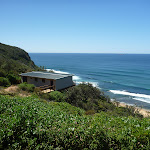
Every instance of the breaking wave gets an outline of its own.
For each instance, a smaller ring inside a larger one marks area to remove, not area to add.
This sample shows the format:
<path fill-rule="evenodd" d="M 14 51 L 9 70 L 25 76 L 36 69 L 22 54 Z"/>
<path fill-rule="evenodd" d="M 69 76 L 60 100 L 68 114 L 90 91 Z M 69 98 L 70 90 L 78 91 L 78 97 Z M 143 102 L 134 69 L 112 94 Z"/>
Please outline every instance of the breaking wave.
<path fill-rule="evenodd" d="M 100 89 L 98 82 L 90 82 L 86 81 L 88 82 L 84 81 L 79 81 L 75 83 L 78 84 L 85 83 L 85 84 L 89 83 L 93 85 L 93 87 L 96 87 Z"/>
<path fill-rule="evenodd" d="M 135 100 L 142 101 L 143 102 L 150 103 L 150 95 L 136 93 L 132 93 L 125 91 L 113 90 L 111 90 L 109 91 L 115 94 L 123 95 L 130 96 Z"/>
<path fill-rule="evenodd" d="M 71 74 L 68 72 L 60 71 L 52 69 L 45 69 L 48 71 L 52 71 L 56 73 L 65 74 Z"/>

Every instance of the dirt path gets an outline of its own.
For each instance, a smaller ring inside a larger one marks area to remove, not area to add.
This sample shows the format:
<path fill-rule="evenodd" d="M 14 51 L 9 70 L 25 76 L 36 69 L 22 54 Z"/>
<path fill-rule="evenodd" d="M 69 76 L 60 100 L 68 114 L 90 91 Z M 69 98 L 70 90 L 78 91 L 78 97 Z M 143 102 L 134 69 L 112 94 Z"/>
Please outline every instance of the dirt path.
<path fill-rule="evenodd" d="M 13 85 L 3 90 L 6 92 L 11 93 L 16 93 L 18 90 L 18 86 Z"/>
<path fill-rule="evenodd" d="M 7 94 L 5 95 L 9 94 L 7 95 L 13 94 L 17 95 L 21 97 L 26 97 L 30 96 L 30 93 L 29 93 L 25 91 L 19 90 L 19 87 L 15 85 L 11 85 L 11 86 L 0 91 L 0 93 Z"/>

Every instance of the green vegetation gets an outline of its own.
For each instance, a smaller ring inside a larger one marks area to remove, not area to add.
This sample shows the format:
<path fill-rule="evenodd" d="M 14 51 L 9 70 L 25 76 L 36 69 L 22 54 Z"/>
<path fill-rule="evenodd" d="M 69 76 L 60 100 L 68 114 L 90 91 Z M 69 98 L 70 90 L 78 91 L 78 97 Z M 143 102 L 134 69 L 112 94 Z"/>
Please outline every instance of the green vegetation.
<path fill-rule="evenodd" d="M 8 74 L 7 77 L 11 83 L 12 84 L 17 84 L 21 82 L 21 77 L 18 76 L 13 74 Z"/>
<path fill-rule="evenodd" d="M 148 150 L 150 146 L 150 118 L 144 118 L 133 106 L 123 107 L 117 107 L 118 103 L 116 101 L 116 105 L 110 101 L 109 97 L 105 96 L 103 92 L 89 84 L 85 84 L 83 83 L 60 92 L 56 91 L 45 94 L 40 91 L 40 89 L 31 84 L 23 83 L 20 84 L 20 80 L 18 73 L 35 70 L 41 70 L 32 61 L 27 53 L 23 50 L 19 48 L 6 45 L 0 43 L 0 86 L 9 86 L 12 84 L 19 84 L 18 87 L 15 85 L 16 90 L 5 91 L 5 87 L 0 87 L 0 105 L 1 103 L 0 112 L 0 149 L 75 149 L 94 149 L 92 150 L 101 149 L 143 149 Z M 29 96 L 25 98 L 22 98 L 16 95 Z"/>
<path fill-rule="evenodd" d="M 50 93 L 49 96 L 49 100 L 57 102 L 65 102 L 65 95 L 62 93 L 58 91 L 54 91 Z"/>
<path fill-rule="evenodd" d="M 18 86 L 21 90 L 29 92 L 34 92 L 35 87 L 36 86 L 32 84 L 28 84 L 25 82 L 18 85 Z"/>
<path fill-rule="evenodd" d="M 133 116 L 137 117 L 142 118 L 142 115 L 137 112 L 139 111 L 135 111 L 135 107 L 133 106 L 129 106 L 125 108 L 123 107 L 118 107 L 113 103 L 111 102 L 109 97 L 105 96 L 103 92 L 102 92 L 97 88 L 88 83 L 88 84 L 83 83 L 76 86 L 69 88 L 66 90 L 60 92 L 58 91 L 54 91 L 50 93 L 45 94 L 38 91 L 37 89 L 37 92 L 38 96 L 49 101 L 60 102 L 66 102 L 74 106 L 79 107 L 85 110 L 86 112 L 86 114 L 94 114 L 103 111 L 115 116 Z"/>
<path fill-rule="evenodd" d="M 94 115 L 84 115 L 84 110 L 80 109 L 69 104 L 64 102 L 49 102 L 40 100 L 35 96 L 25 98 L 2 96 L 0 96 L 0 105 L 1 103 L 0 112 L 1 123 L 0 134 L 0 148 L 3 149 L 68 149 L 149 149 L 150 131 L 150 119 L 146 118 L 142 119 L 134 117 L 116 117 L 105 112 L 101 112 Z"/>
<path fill-rule="evenodd" d="M 6 87 L 10 85 L 10 81 L 6 78 L 4 77 L 0 77 L 0 86 L 5 86 Z"/>
<path fill-rule="evenodd" d="M 20 83 L 20 77 L 18 76 L 20 73 L 35 70 L 40 70 L 40 68 L 36 66 L 32 60 L 31 60 L 29 55 L 28 54 L 28 53 L 21 49 L 17 47 L 7 45 L 0 43 L 0 77 L 2 77 L 6 78 L 6 80 L 8 79 L 11 84 L 17 84 Z M 6 85 L 5 82 L 3 86 L 6 86 L 11 85 L 9 84 Z"/>

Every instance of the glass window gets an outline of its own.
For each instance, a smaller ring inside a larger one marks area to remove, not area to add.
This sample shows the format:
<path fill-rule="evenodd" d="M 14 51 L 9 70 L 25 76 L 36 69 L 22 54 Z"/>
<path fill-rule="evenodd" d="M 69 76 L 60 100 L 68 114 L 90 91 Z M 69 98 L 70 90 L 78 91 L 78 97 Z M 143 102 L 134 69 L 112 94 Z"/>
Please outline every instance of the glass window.
<path fill-rule="evenodd" d="M 38 78 L 35 78 L 36 83 L 38 80 Z"/>
<path fill-rule="evenodd" d="M 50 81 L 51 86 L 53 86 L 53 80 Z"/>

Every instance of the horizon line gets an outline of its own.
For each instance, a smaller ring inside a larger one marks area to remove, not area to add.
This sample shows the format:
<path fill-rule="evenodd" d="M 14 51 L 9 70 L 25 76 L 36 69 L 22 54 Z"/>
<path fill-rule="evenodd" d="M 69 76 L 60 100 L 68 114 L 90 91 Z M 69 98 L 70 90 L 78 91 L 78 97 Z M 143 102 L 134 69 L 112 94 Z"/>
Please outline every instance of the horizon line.
<path fill-rule="evenodd" d="M 29 53 L 33 53 L 46 54 L 115 54 L 124 55 L 128 54 L 126 55 L 131 54 L 138 54 L 136 55 L 141 54 L 145 55 L 148 54 L 149 56 L 150 53 L 73 53 L 69 52 L 71 53 L 68 53 L 64 52 L 66 53 L 58 52 L 54 52 L 56 53 L 50 52 L 41 52 L 43 53 L 39 52 L 27 52 Z"/>

